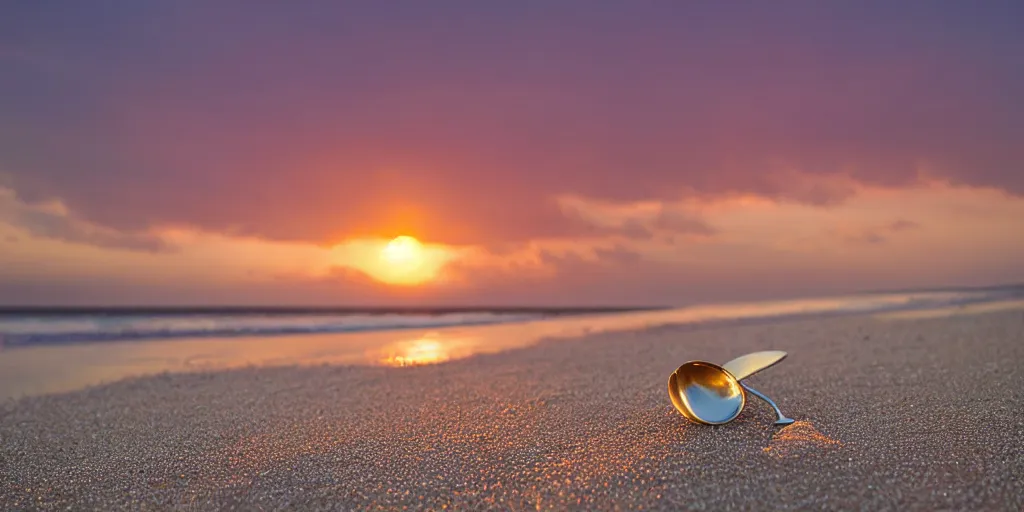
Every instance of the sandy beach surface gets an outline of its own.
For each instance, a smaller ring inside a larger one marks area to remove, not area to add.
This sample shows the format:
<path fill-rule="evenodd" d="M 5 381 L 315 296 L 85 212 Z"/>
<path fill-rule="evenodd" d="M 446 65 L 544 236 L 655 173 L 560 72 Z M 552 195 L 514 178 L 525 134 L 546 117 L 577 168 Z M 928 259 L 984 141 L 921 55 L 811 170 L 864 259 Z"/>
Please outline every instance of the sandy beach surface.
<path fill-rule="evenodd" d="M 433 365 L 399 368 L 337 366 L 258 368 L 141 377 L 74 392 L 9 400 L 0 410 L 0 510 L 280 510 L 475 509 L 758 510 L 777 509 L 1024 510 L 1024 310 L 1009 309 L 950 315 L 868 315 L 723 327 L 662 327 L 543 342 L 538 345 Z M 771 409 L 752 398 L 738 420 L 718 428 L 691 424 L 673 409 L 666 392 L 667 377 L 683 361 L 700 359 L 721 363 L 748 352 L 769 349 L 787 350 L 789 359 L 749 380 L 798 422 L 783 428 L 773 426 Z"/>

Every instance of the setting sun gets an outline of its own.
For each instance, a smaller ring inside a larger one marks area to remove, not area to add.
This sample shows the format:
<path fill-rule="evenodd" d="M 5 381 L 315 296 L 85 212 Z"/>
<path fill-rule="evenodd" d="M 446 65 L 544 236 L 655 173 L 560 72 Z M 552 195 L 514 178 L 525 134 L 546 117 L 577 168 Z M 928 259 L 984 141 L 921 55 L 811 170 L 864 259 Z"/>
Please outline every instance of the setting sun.
<path fill-rule="evenodd" d="M 380 282 L 392 285 L 411 286 L 423 284 L 437 280 L 443 266 L 458 257 L 460 251 L 452 247 L 438 244 L 422 243 L 413 236 L 404 235 L 389 239 L 363 239 L 351 240 L 334 247 L 334 260 L 337 264 L 358 270 Z"/>
<path fill-rule="evenodd" d="M 422 244 L 414 237 L 402 235 L 395 238 L 388 243 L 381 252 L 381 257 L 390 264 L 397 265 L 416 265 L 422 261 L 423 251 Z"/>
<path fill-rule="evenodd" d="M 374 271 L 370 272 L 372 277 L 388 284 L 403 285 L 413 285 L 425 283 L 434 279 L 444 258 L 440 258 L 438 254 L 424 246 L 421 242 L 412 236 L 403 235 L 390 240 L 379 250 L 378 263 Z"/>

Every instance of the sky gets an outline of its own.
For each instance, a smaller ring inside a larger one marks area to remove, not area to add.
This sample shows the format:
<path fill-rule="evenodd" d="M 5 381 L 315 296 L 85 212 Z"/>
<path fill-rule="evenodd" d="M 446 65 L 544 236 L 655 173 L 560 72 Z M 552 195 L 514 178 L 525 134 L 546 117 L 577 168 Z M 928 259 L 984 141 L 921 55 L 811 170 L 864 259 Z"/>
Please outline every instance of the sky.
<path fill-rule="evenodd" d="M 1024 281 L 1024 31 L 1024 4 L 1012 1 L 710 2 L 639 1 L 383 2 L 6 1 L 0 21 L 0 305 L 661 305 L 776 298 L 902 288 L 989 285 Z"/>

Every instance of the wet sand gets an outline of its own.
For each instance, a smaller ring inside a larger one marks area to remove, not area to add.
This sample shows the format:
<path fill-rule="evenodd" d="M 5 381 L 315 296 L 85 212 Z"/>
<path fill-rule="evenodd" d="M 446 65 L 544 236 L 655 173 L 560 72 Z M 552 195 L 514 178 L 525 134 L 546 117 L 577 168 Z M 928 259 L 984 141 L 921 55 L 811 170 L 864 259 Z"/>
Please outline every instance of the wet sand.
<path fill-rule="evenodd" d="M 149 510 L 408 509 L 796 509 L 1023 510 L 1024 494 L 1024 311 L 1014 309 L 947 316 L 870 315 L 725 327 L 664 327 L 544 342 L 534 346 L 433 365 L 401 368 L 323 366 L 229 370 L 136 378 L 76 392 L 8 401 L 0 411 L 0 509 Z M 737 421 L 717 428 L 690 424 L 673 409 L 666 392 L 667 376 L 685 360 L 702 359 L 721 363 L 747 352 L 768 349 L 788 350 L 789 359 L 749 380 L 798 422 L 786 428 L 773 427 L 770 408 L 752 399 Z"/>

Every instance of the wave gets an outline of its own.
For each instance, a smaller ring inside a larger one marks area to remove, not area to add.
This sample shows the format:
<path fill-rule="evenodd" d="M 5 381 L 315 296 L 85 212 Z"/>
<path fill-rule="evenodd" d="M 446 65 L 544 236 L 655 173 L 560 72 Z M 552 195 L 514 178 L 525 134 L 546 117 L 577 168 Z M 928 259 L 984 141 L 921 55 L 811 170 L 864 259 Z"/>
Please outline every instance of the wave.
<path fill-rule="evenodd" d="M 1024 286 L 982 289 L 885 293 L 869 293 L 831 297 L 743 303 L 695 305 L 683 308 L 631 313 L 624 309 L 510 310 L 464 310 L 421 312 L 404 311 L 387 313 L 376 310 L 365 311 L 272 313 L 256 310 L 158 313 L 154 311 L 68 313 L 64 312 L 0 314 L 0 347 L 169 338 L 194 338 L 315 334 L 471 326 L 530 321 L 568 315 L 578 317 L 590 313 L 620 313 L 611 318 L 606 314 L 572 321 L 593 327 L 609 322 L 619 325 L 631 325 L 631 320 L 644 327 L 667 324 L 695 324 L 726 321 L 749 321 L 759 319 L 929 309 L 1024 297 Z"/>
<path fill-rule="evenodd" d="M 306 314 L 284 315 L 232 314 L 141 315 L 128 314 L 23 316 L 11 318 L 0 318 L 0 337 L 7 346 L 150 339 L 157 338 L 183 338 L 335 333 L 385 330 L 483 325 L 539 319 L 551 315 L 542 313 L 515 313 L 469 312 L 440 314 Z"/>

